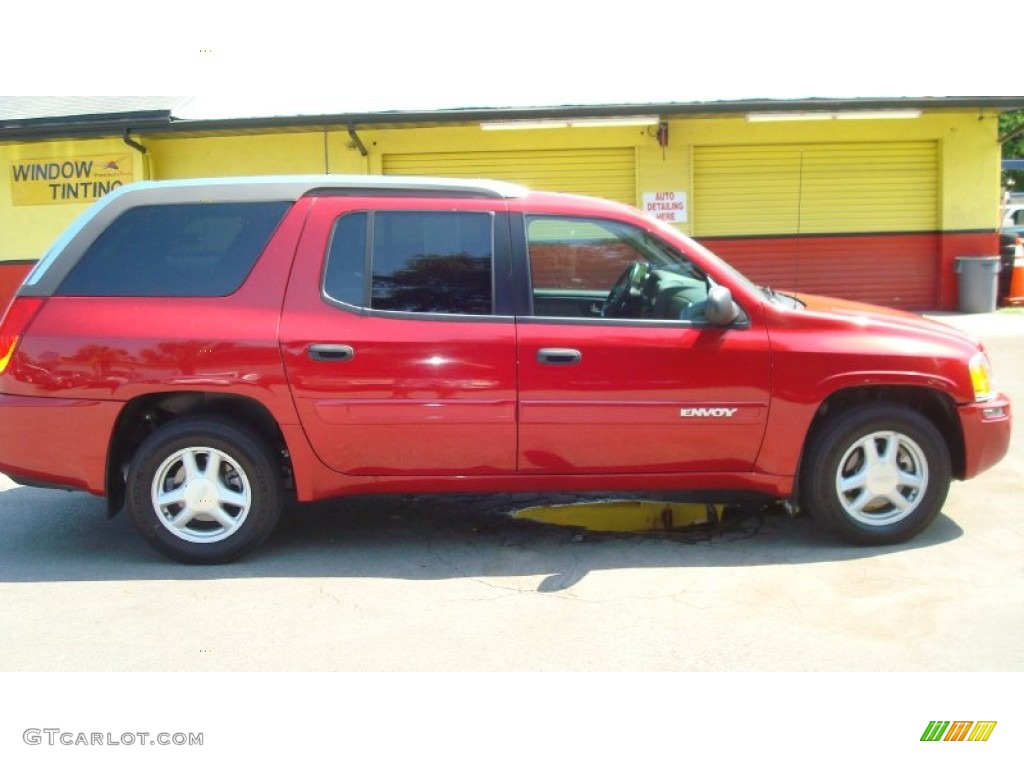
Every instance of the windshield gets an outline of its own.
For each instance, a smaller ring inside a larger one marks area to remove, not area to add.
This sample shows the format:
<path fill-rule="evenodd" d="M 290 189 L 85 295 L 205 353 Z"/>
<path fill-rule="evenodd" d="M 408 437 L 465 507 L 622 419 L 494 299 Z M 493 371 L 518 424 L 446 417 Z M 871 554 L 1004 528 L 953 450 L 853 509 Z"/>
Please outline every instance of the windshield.
<path fill-rule="evenodd" d="M 794 296 L 779 292 L 770 287 L 756 284 L 745 275 L 721 257 L 697 241 L 687 238 L 689 251 L 695 252 L 705 260 L 715 265 L 714 270 L 719 276 L 723 277 L 733 284 L 739 284 L 751 292 L 761 295 L 765 300 L 778 305 L 797 309 L 806 305 Z M 651 217 L 647 217 L 657 225 L 659 229 L 665 230 L 673 236 L 677 237 L 682 234 L 666 223 Z M 716 282 L 709 276 L 709 281 Z"/>

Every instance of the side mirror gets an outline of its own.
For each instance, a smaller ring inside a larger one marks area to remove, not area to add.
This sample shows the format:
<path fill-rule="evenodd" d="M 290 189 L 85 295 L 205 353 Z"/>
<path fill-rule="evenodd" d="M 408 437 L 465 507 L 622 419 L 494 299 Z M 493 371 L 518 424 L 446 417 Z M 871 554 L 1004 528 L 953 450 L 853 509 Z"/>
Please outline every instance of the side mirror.
<path fill-rule="evenodd" d="M 733 323 L 740 315 L 740 309 L 733 299 L 730 291 L 727 287 L 716 285 L 709 290 L 705 306 L 704 316 L 709 323 L 716 326 L 727 326 Z"/>

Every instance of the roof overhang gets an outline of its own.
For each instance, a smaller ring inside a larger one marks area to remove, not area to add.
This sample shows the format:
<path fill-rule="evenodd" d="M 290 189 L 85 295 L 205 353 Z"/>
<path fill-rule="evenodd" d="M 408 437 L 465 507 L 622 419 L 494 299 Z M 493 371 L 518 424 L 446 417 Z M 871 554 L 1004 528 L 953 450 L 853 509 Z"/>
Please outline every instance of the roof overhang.
<path fill-rule="evenodd" d="M 517 107 L 478 107 L 436 110 L 351 112 L 263 116 L 223 117 L 211 119 L 177 117 L 173 109 L 6 120 L 0 121 L 0 141 L 26 141 L 62 138 L 120 136 L 127 131 L 148 135 L 266 130 L 291 130 L 383 126 L 410 126 L 502 122 L 521 120 L 573 120 L 658 115 L 663 119 L 692 116 L 718 117 L 740 115 L 799 113 L 841 113 L 845 114 L 916 110 L 927 112 L 970 109 L 1004 111 L 1024 109 L 1024 97 L 956 97 L 933 97 L 754 99 L 707 101 Z"/>

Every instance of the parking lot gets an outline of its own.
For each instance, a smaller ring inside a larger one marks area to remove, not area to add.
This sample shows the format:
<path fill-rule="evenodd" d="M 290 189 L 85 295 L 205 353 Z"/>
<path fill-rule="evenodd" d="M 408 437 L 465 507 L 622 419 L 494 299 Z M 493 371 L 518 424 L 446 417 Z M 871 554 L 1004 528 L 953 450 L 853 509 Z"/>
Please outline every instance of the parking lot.
<path fill-rule="evenodd" d="M 1019 407 L 1011 453 L 999 466 L 971 482 L 954 484 L 942 516 L 924 534 L 906 545 L 868 550 L 837 544 L 807 519 L 776 516 L 730 520 L 717 534 L 702 530 L 664 534 L 598 534 L 513 520 L 506 514 L 512 506 L 540 503 L 540 498 L 385 497 L 306 507 L 289 516 L 267 544 L 243 562 L 217 567 L 186 567 L 162 559 L 141 540 L 124 514 L 106 522 L 103 501 L 83 494 L 18 487 L 3 479 L 0 495 L 0 635 L 6 640 L 0 666 L 3 671 L 526 670 L 821 671 L 1024 671 L 1024 525 L 1020 500 L 1024 463 L 1019 404 L 1024 402 L 1024 314 L 1000 312 L 989 315 L 947 315 L 939 318 L 969 330 L 986 342 L 1000 386 Z"/>

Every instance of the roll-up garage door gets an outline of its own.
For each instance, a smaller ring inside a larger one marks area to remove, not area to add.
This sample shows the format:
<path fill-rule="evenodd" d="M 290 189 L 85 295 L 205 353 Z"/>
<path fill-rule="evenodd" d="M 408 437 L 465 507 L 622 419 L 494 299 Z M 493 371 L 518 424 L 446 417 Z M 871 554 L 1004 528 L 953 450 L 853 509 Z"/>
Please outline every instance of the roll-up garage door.
<path fill-rule="evenodd" d="M 636 189 L 635 150 L 628 148 L 419 153 L 415 154 L 391 154 L 383 156 L 383 172 L 387 175 L 426 175 L 465 178 L 491 178 L 514 182 L 536 190 L 565 192 L 595 196 L 633 205 L 637 204 Z"/>
<path fill-rule="evenodd" d="M 931 307 L 936 297 L 939 242 L 938 155 L 936 142 L 880 142 L 876 143 L 697 147 L 694 152 L 694 197 L 692 208 L 694 232 L 756 281 L 791 290 L 822 293 L 894 306 Z"/>

